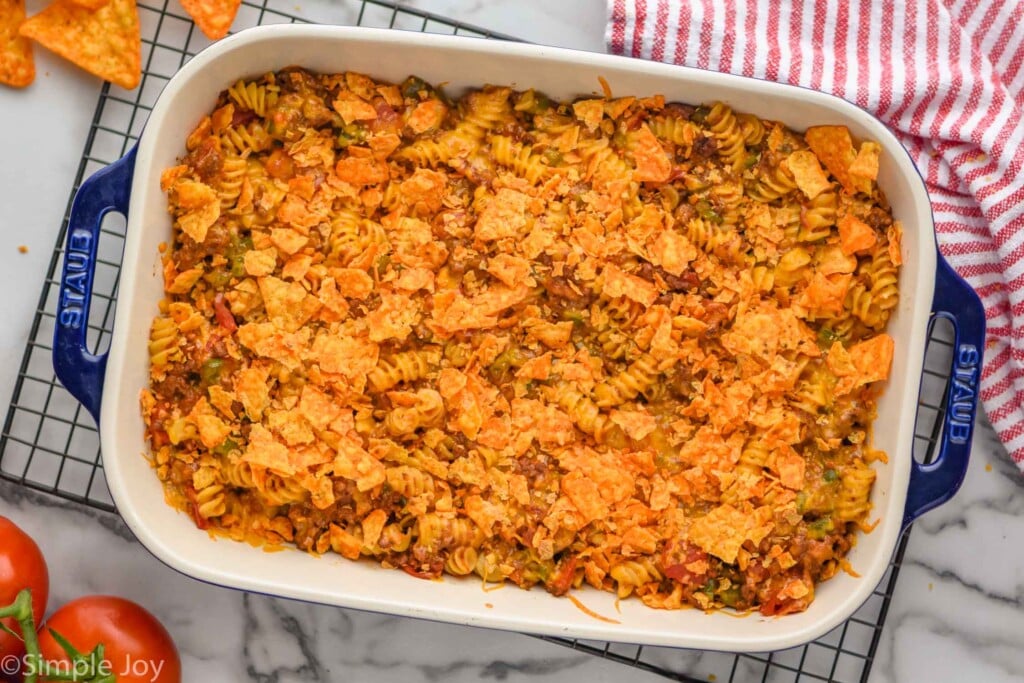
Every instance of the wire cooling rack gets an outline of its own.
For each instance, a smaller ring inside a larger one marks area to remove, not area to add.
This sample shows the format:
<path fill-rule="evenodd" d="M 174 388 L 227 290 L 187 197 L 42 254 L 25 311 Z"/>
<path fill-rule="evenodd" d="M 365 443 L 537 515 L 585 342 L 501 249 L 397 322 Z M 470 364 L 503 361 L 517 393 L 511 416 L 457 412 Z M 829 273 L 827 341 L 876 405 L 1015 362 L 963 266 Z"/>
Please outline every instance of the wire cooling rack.
<path fill-rule="evenodd" d="M 90 416 L 54 377 L 51 358 L 54 323 L 67 220 L 66 214 L 43 287 L 0 440 L 0 478 L 106 511 L 115 511 L 105 480 L 97 430 Z M 812 644 L 784 651 L 755 654 L 727 654 L 546 637 L 547 641 L 664 676 L 669 679 L 694 683 L 745 682 L 780 683 L 812 681 L 865 682 L 868 678 L 906 545 L 904 536 L 881 583 L 852 618 Z M 73 197 L 83 179 L 124 155 L 135 143 L 159 93 L 172 75 L 189 59 L 209 44 L 174 0 L 138 0 L 143 42 L 144 75 L 139 87 L 131 92 L 106 84 L 101 91 L 72 192 Z M 382 0 L 350 0 L 332 4 L 326 16 L 316 18 L 333 23 L 507 39 L 511 37 Z M 110 214 L 102 228 L 87 337 L 90 347 L 99 353 L 109 345 L 125 232 L 124 219 Z M 950 329 L 934 329 L 926 358 L 914 448 L 916 458 L 928 461 L 940 432 L 943 398 L 948 382 L 952 344 Z M 262 24 L 308 22 L 312 17 L 299 15 L 301 7 L 279 8 L 286 0 L 244 0 L 234 25 L 235 30 Z"/>

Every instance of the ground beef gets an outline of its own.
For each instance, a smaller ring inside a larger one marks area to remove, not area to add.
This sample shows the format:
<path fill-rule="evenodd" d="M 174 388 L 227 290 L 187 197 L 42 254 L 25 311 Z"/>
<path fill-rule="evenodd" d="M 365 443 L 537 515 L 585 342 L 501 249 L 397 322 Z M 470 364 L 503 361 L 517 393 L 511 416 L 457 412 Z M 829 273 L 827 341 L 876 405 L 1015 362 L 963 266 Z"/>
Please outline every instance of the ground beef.
<path fill-rule="evenodd" d="M 183 233 L 180 235 L 181 243 L 174 253 L 174 262 L 179 271 L 187 270 L 193 267 L 208 256 L 223 255 L 226 250 L 231 243 L 231 232 L 224 219 L 220 219 L 209 228 L 204 242 L 200 243 L 195 241 Z"/>

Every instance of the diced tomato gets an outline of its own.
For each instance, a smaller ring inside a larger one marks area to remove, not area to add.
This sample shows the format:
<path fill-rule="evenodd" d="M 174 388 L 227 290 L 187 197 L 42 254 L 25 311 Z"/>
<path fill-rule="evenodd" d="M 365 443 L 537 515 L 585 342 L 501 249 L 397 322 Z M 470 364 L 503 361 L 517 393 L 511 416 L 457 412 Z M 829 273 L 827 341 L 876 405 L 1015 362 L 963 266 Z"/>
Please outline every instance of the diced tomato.
<path fill-rule="evenodd" d="M 707 579 L 707 572 L 694 572 L 691 567 L 695 563 L 706 562 L 708 558 L 707 553 L 689 542 L 684 542 L 663 553 L 663 561 L 665 565 L 664 572 L 667 577 L 676 581 L 685 586 L 700 586 L 705 584 Z"/>
<path fill-rule="evenodd" d="M 401 129 L 401 124 L 399 116 L 395 110 L 382 99 L 379 99 L 374 103 L 377 116 L 378 117 L 369 123 L 369 128 L 374 132 L 397 132 Z"/>
<path fill-rule="evenodd" d="M 169 437 L 166 431 L 162 429 L 154 429 L 151 433 L 151 440 L 154 448 L 158 448 L 169 443 Z"/>
<path fill-rule="evenodd" d="M 548 583 L 547 587 L 550 592 L 555 595 L 563 595 L 567 593 L 572 584 L 575 577 L 575 572 L 578 562 L 578 558 L 573 556 L 559 565 L 555 574 Z"/>
<path fill-rule="evenodd" d="M 647 111 L 638 111 L 625 121 L 625 128 L 630 131 L 637 130 L 647 118 Z"/>
<path fill-rule="evenodd" d="M 291 158 L 281 149 L 276 149 L 271 154 L 265 163 L 267 173 L 273 178 L 286 181 L 291 179 L 295 174 L 294 166 Z"/>
<path fill-rule="evenodd" d="M 249 109 L 235 108 L 230 125 L 235 128 L 244 126 L 258 117 L 255 112 Z"/>
<path fill-rule="evenodd" d="M 431 566 L 424 568 L 411 565 L 404 565 L 400 568 L 408 574 L 417 578 L 426 579 L 437 579 L 441 574 L 443 566 L 439 563 L 437 567 Z"/>
<path fill-rule="evenodd" d="M 184 492 L 189 501 L 189 511 L 197 528 L 205 530 L 209 527 L 209 522 L 199 514 L 199 507 L 195 489 L 190 485 L 185 487 Z"/>
<path fill-rule="evenodd" d="M 215 296 L 213 304 L 215 315 L 219 325 L 229 332 L 233 332 L 237 329 L 237 325 L 233 315 L 225 303 L 223 293 L 219 293 Z"/>
<path fill-rule="evenodd" d="M 768 616 L 780 616 L 803 611 L 806 607 L 805 601 L 786 597 L 781 597 L 775 593 L 762 602 L 760 609 L 761 614 Z"/>

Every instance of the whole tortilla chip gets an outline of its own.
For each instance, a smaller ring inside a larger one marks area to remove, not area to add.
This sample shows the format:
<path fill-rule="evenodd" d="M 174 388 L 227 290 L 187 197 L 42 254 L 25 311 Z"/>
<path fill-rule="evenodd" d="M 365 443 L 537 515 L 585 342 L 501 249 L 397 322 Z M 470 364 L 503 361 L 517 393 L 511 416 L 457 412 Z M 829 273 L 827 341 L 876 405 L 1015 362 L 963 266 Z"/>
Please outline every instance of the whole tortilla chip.
<path fill-rule="evenodd" d="M 35 41 L 93 74 L 126 89 L 134 89 L 141 79 L 141 46 L 139 20 L 134 0 L 113 0 L 93 13 L 69 0 L 55 0 L 51 5 L 22 24 L 20 34 Z"/>
<path fill-rule="evenodd" d="M 211 40 L 218 40 L 227 34 L 233 22 L 239 8 L 241 0 L 181 0 L 181 5 L 192 18 L 204 34 Z"/>
<path fill-rule="evenodd" d="M 30 41 L 17 35 L 19 27 L 25 19 L 25 11 L 24 0 L 0 0 L 0 82 L 15 87 L 24 87 L 34 82 L 35 70 Z"/>
<path fill-rule="evenodd" d="M 71 0 L 76 4 L 91 11 L 95 11 L 107 5 L 111 0 Z"/>

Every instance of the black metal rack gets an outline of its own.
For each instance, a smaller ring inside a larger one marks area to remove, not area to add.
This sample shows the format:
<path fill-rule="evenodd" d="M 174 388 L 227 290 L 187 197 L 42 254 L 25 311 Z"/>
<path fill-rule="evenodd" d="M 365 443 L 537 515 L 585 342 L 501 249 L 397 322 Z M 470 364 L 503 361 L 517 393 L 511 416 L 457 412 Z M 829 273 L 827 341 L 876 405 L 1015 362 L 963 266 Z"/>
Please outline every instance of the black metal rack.
<path fill-rule="evenodd" d="M 0 440 L 0 478 L 101 510 L 116 512 L 104 478 L 98 433 L 90 415 L 55 379 L 50 356 L 67 219 L 65 215 L 33 322 Z M 812 681 L 863 682 L 868 679 L 906 544 L 904 537 L 881 583 L 852 618 L 815 642 L 785 651 L 754 654 L 715 653 L 546 637 L 547 641 L 677 680 L 695 683 L 760 681 L 773 683 Z M 129 91 L 107 84 L 102 88 L 70 197 L 85 178 L 124 155 L 138 139 L 146 119 L 164 85 L 186 61 L 210 44 L 174 0 L 139 0 L 143 46 L 143 77 L 138 89 Z M 339 15 L 324 18 L 335 23 L 504 39 L 513 38 L 384 0 L 354 0 L 331 7 Z M 124 219 L 112 216 L 103 225 L 87 336 L 93 350 L 102 350 L 109 344 L 125 233 Z M 950 346 L 947 331 L 938 330 L 929 346 L 922 396 L 943 396 L 948 377 Z M 281 0 L 244 0 L 234 25 L 235 30 L 257 25 L 310 21 L 280 8 Z M 937 439 L 943 402 L 920 404 L 914 454 L 927 460 Z"/>

